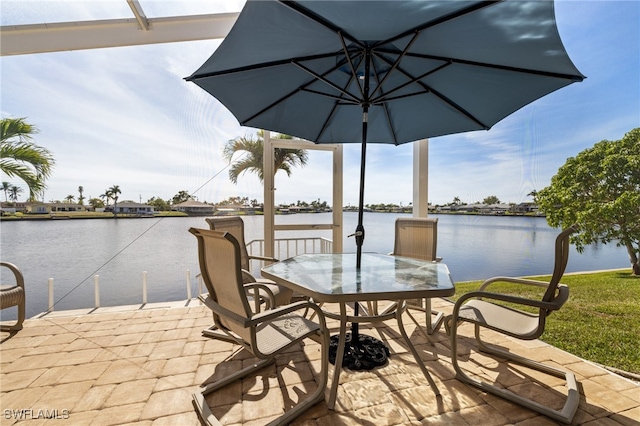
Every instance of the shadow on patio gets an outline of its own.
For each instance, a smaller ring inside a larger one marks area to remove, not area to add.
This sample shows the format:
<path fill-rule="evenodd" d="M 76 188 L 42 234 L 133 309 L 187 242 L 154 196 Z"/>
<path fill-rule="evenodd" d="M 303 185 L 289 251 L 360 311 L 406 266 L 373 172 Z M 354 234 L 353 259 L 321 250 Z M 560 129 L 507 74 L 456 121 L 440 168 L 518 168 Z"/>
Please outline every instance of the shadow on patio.
<path fill-rule="evenodd" d="M 103 308 L 91 313 L 58 312 L 39 319 L 26 320 L 23 330 L 12 336 L 2 332 L 0 348 L 0 406 L 3 424 L 15 424 L 19 418 L 40 424 L 53 417 L 72 425 L 136 424 L 141 425 L 199 425 L 190 397 L 200 386 L 254 362 L 247 352 L 232 344 L 202 337 L 201 330 L 211 324 L 210 310 L 193 303 L 185 308 L 183 301 L 181 307 Z M 448 338 L 442 330 L 426 338 L 408 318 L 404 325 L 443 395 L 436 397 L 403 342 L 394 320 L 362 327 L 362 331 L 383 339 L 391 349 L 390 361 L 386 366 L 367 372 L 342 372 L 335 411 L 328 410 L 325 403 L 317 404 L 292 423 L 300 425 L 413 425 L 439 423 L 462 425 L 555 424 L 552 420 L 495 396 L 481 392 L 456 380 L 451 364 Z M 275 418 L 311 393 L 315 387 L 314 375 L 319 369 L 320 356 L 318 343 L 290 349 L 295 353 L 263 369 L 258 375 L 230 385 L 207 397 L 213 412 L 224 425 L 261 425 Z M 574 372 L 579 382 L 581 402 L 572 424 L 640 425 L 640 385 L 539 341 L 524 342 L 489 333 L 491 343 Z M 523 367 L 507 366 L 475 351 L 469 362 L 470 338 L 459 343 L 463 369 L 527 395 L 535 395 L 551 406 L 561 407 L 562 385 L 557 379 Z M 433 307 L 450 313 L 452 304 L 437 298 Z M 464 325 L 459 329 L 463 336 L 472 337 L 472 325 Z M 337 323 L 329 321 L 330 327 L 337 330 Z"/>

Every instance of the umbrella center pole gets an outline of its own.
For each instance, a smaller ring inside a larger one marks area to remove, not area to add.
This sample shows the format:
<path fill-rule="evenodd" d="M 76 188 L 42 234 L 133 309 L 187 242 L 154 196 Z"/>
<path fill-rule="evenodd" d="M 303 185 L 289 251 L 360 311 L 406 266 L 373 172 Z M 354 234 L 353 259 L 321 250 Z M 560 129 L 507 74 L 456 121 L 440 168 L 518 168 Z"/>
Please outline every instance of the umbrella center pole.
<path fill-rule="evenodd" d="M 389 348 L 380 340 L 370 336 L 359 334 L 359 321 L 352 321 L 352 332 L 346 334 L 345 349 L 342 366 L 353 370 L 369 370 L 385 364 L 390 353 Z M 364 88 L 363 92 L 365 101 L 363 102 L 362 139 L 360 185 L 358 217 L 358 223 L 354 234 L 357 248 L 356 267 L 358 275 L 361 267 L 362 250 L 365 234 L 363 223 L 365 175 L 368 122 L 369 70 L 370 54 L 366 54 L 365 63 Z M 329 361 L 335 365 L 339 336 L 335 335 L 330 338 Z M 357 301 L 354 305 L 354 316 L 359 316 L 359 304 Z"/>

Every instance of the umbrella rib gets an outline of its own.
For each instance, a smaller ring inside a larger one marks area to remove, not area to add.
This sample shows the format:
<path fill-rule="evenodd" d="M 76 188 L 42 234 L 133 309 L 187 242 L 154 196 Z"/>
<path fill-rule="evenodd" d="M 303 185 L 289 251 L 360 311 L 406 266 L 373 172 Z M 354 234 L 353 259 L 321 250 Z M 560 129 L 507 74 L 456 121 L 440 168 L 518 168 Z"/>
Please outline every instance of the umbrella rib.
<path fill-rule="evenodd" d="M 407 53 L 407 56 L 425 59 L 444 61 L 480 67 L 496 69 L 507 71 L 530 74 L 549 77 L 572 80 L 574 82 L 582 82 L 585 77 L 576 75 L 539 70 L 502 65 L 498 64 L 486 63 L 462 59 L 415 53 Z"/>
<path fill-rule="evenodd" d="M 288 62 L 297 66 L 301 69 L 310 74 L 316 79 L 318 79 L 333 87 L 340 92 L 350 96 L 356 103 L 360 103 L 358 99 L 334 84 L 324 78 L 325 75 L 339 68 L 340 64 L 338 64 L 327 71 L 323 75 L 319 75 L 301 64 L 297 62 L 297 58 Z M 242 125 L 255 118 L 279 103 L 289 98 L 299 91 L 312 91 L 306 87 L 318 80 L 310 80 L 310 81 L 276 100 L 251 116 L 241 122 Z M 336 97 L 331 95 L 320 92 L 316 93 L 322 94 L 328 97 Z M 338 98 L 346 101 L 346 99 Z"/>
<path fill-rule="evenodd" d="M 340 39 L 345 57 L 346 61 L 349 65 L 351 69 L 352 77 L 353 78 L 357 78 L 357 75 L 356 68 L 354 67 L 352 59 L 345 42 L 344 35 L 343 37 L 342 32 L 338 32 L 338 35 Z M 357 85 L 358 87 L 361 95 L 364 100 L 364 94 L 363 89 L 359 83 L 359 81 Z"/>
<path fill-rule="evenodd" d="M 324 76 L 340 67 L 335 67 L 331 69 L 322 75 L 319 74 L 300 63 L 296 61 L 292 61 L 292 63 L 304 71 L 308 73 L 316 79 L 328 85 L 346 96 L 348 96 L 354 100 L 354 102 L 359 103 L 360 101 L 358 98 L 339 86 L 332 82 L 326 79 Z M 314 81 L 312 81 L 308 84 L 310 84 Z"/>
<path fill-rule="evenodd" d="M 288 0 L 279 0 L 279 3 L 299 13 L 313 21 L 334 32 L 339 33 L 348 39 L 355 44 L 361 47 L 364 47 L 363 43 L 355 37 L 347 33 L 345 33 L 343 29 L 335 25 L 329 21 L 318 15 L 296 2 Z"/>
<path fill-rule="evenodd" d="M 386 102 L 382 104 L 383 110 L 385 118 L 390 129 L 390 133 L 392 136 L 394 145 L 398 145 L 397 137 L 396 136 L 396 132 L 393 125 Z M 378 85 L 377 90 L 381 87 L 382 83 L 385 80 L 380 81 L 378 72 L 374 67 L 374 71 L 377 85 Z M 375 104 L 371 99 L 370 102 L 371 104 Z M 387 77 L 389 74 L 387 72 Z"/>
<path fill-rule="evenodd" d="M 398 66 L 403 57 L 408 53 L 409 48 L 413 45 L 417 38 L 419 34 L 417 31 L 413 36 L 409 43 L 405 47 L 402 51 L 397 57 L 386 74 L 383 78 L 382 81 L 378 82 L 378 86 L 376 88 L 371 94 L 372 95 L 381 90 L 383 85 L 386 80 L 393 72 Z M 372 49 L 372 52 L 375 52 L 375 49 Z M 375 55 L 376 57 L 380 57 L 379 55 Z M 390 62 L 385 60 L 388 64 Z"/>
<path fill-rule="evenodd" d="M 424 91 L 432 93 L 443 101 L 480 126 L 485 129 L 489 129 L 491 127 L 482 122 L 467 110 L 424 83 L 420 81 L 402 68 L 399 66 L 395 69 L 404 75 L 421 87 L 422 87 Z M 378 55 L 379 58 L 388 63 L 392 62 L 383 56 Z M 413 95 L 406 95 L 395 98 L 398 99 L 405 97 L 411 96 Z M 384 101 L 383 97 L 378 97 L 378 102 Z"/>
<path fill-rule="evenodd" d="M 426 29 L 439 25 L 468 14 L 504 1 L 506 0 L 495 0 L 493 1 L 485 1 L 474 4 L 470 6 L 445 15 L 431 21 L 422 24 L 386 40 L 380 41 L 373 47 L 375 47 L 391 43 L 397 40 L 405 37 L 413 33 L 419 33 Z"/>
<path fill-rule="evenodd" d="M 445 63 L 432 70 L 430 70 L 414 78 L 410 76 L 410 80 L 398 86 L 391 89 L 370 101 L 374 104 L 377 104 L 388 100 L 397 99 L 409 96 L 413 96 L 411 94 L 394 97 L 389 97 L 389 95 L 407 86 L 417 82 L 423 78 L 428 76 L 450 65 L 452 63 Z M 426 92 L 422 91 L 417 93 L 421 94 L 429 91 Z"/>
<path fill-rule="evenodd" d="M 351 101 L 340 96 L 322 92 L 320 91 L 307 88 L 302 88 L 299 90 L 306 92 L 315 94 L 323 96 L 329 98 L 344 102 L 344 104 L 353 105 L 359 105 L 361 101 L 357 100 Z"/>
<path fill-rule="evenodd" d="M 187 81 L 194 81 L 205 78 L 222 76 L 246 71 L 250 71 L 267 68 L 290 64 L 294 61 L 310 61 L 338 56 L 338 53 L 334 52 L 330 53 L 327 53 L 294 58 L 281 59 L 276 61 L 264 62 L 245 66 L 199 74 L 196 74 L 183 78 Z"/>

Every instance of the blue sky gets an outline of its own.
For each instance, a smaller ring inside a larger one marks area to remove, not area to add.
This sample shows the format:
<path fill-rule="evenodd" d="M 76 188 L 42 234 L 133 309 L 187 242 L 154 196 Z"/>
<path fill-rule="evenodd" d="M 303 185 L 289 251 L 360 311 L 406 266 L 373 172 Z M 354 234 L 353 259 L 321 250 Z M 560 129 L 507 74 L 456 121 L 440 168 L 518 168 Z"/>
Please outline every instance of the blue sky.
<path fill-rule="evenodd" d="M 77 187 L 83 185 L 85 196 L 97 197 L 113 184 L 121 187 L 120 199 L 146 200 L 154 196 L 167 199 L 184 189 L 202 201 L 216 202 L 235 195 L 263 200 L 262 187 L 255 175 L 244 174 L 236 185 L 230 183 L 221 153 L 226 140 L 254 133 L 255 129 L 243 128 L 216 100 L 191 83 L 183 80 L 208 58 L 221 41 L 209 41 L 0 57 L 0 113 L 4 117 L 24 117 L 40 129 L 35 141 L 53 152 L 57 163 L 44 200 L 62 200 L 68 195 L 78 196 Z M 503 202 L 531 201 L 528 192 L 545 187 L 565 160 L 603 139 L 616 140 L 640 124 L 640 1 L 580 1 L 560 0 L 556 2 L 557 27 L 570 57 L 586 79 L 549 95 L 511 115 L 487 131 L 441 137 L 430 140 L 429 167 L 429 200 L 436 205 L 451 202 L 455 196 L 470 204 L 494 194 Z M 365 203 L 409 204 L 412 199 L 412 144 L 397 146 L 371 144 L 368 149 Z M 3 0 L 0 5 L 1 25 L 124 17 L 132 17 L 125 0 L 98 2 L 88 11 L 81 2 L 63 1 Z M 291 179 L 281 173 L 276 175 L 276 203 L 321 200 L 330 201 L 331 157 L 328 153 L 312 152 L 307 167 L 294 169 Z M 360 146 L 345 146 L 344 204 L 356 205 L 358 198 Z M 147 1 L 141 1 L 148 17 L 161 16 L 177 6 L 185 7 L 184 14 L 201 12 L 202 2 Z M 219 1 L 206 3 L 217 11 L 239 11 L 242 2 Z M 26 188 L 20 181 L 2 176 L 2 180 Z"/>

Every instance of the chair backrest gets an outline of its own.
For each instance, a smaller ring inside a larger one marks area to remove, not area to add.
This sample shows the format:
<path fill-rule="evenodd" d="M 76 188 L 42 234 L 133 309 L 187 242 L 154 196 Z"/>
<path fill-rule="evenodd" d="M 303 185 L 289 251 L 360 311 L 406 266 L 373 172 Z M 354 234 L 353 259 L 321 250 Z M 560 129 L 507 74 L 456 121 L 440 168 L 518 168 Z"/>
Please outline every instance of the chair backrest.
<path fill-rule="evenodd" d="M 555 253 L 554 270 L 549 284 L 542 300 L 546 302 L 551 302 L 555 301 L 559 304 L 558 309 L 562 306 L 568 297 L 568 290 L 566 295 L 562 292 L 558 293 L 557 290 L 568 263 L 570 242 L 569 240 L 570 236 L 578 230 L 578 225 L 575 224 L 563 230 L 556 238 L 555 245 Z"/>
<path fill-rule="evenodd" d="M 232 235 L 236 239 L 240 246 L 240 259 L 242 270 L 250 271 L 249 257 L 246 246 L 244 235 L 244 221 L 238 216 L 230 216 L 224 217 L 206 218 L 206 222 L 209 224 L 211 230 L 214 230 L 223 232 L 227 232 Z"/>
<path fill-rule="evenodd" d="M 397 218 L 395 226 L 395 232 L 394 255 L 409 257 L 430 261 L 436 260 L 437 238 L 437 218 Z"/>
<path fill-rule="evenodd" d="M 195 228 L 188 229 L 198 239 L 198 252 L 200 268 L 203 280 L 209 293 L 209 297 L 229 314 L 225 315 L 215 311 L 213 314 L 215 323 L 224 327 L 238 335 L 247 342 L 252 342 L 252 329 L 243 326 L 241 322 L 251 317 L 252 313 L 243 285 L 240 261 L 240 245 L 234 236 L 229 233 Z"/>

